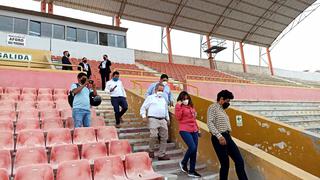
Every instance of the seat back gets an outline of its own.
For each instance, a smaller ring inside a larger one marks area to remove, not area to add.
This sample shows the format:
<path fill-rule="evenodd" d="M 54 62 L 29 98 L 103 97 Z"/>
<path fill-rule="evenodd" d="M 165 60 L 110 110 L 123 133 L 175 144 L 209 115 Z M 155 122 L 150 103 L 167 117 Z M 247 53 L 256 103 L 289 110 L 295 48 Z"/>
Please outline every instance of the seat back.
<path fill-rule="evenodd" d="M 139 153 L 134 153 L 126 155 L 125 160 L 125 164 L 127 176 L 130 178 L 138 177 L 141 176 L 145 174 L 150 174 L 154 173 L 152 166 L 152 163 L 147 152 L 137 152 Z"/>
<path fill-rule="evenodd" d="M 110 141 L 109 144 L 109 155 L 123 155 L 121 156 L 128 154 L 132 152 L 132 150 L 128 140 L 113 140 L 115 141 Z"/>
<path fill-rule="evenodd" d="M 14 169 L 16 169 L 19 167 L 27 165 L 38 164 L 44 164 L 48 163 L 48 160 L 46 151 L 44 147 L 36 147 L 32 148 L 23 148 L 17 149 L 14 165 Z"/>
<path fill-rule="evenodd" d="M 54 176 L 52 167 L 48 164 L 39 164 L 37 165 L 31 165 L 20 167 L 16 170 L 16 172 L 14 180 L 50 180 L 54 180 Z"/>
<path fill-rule="evenodd" d="M 73 139 L 73 143 L 76 144 L 82 144 L 96 142 L 96 137 L 94 128 L 90 127 L 82 127 L 80 128 L 75 128 L 74 130 Z"/>
<path fill-rule="evenodd" d="M 73 161 L 69 161 L 61 163 L 58 167 L 56 178 L 56 180 L 68 180 L 76 178 L 78 180 L 92 180 L 90 165 L 88 160 L 77 160 Z"/>
<path fill-rule="evenodd" d="M 47 139 L 46 146 L 49 147 L 56 145 L 63 144 L 72 144 L 72 139 L 70 130 L 65 128 L 59 128 L 57 129 L 52 129 L 48 130 L 47 137 Z"/>
<path fill-rule="evenodd" d="M 4 149 L 0 150 L 0 169 L 5 169 L 10 175 L 11 173 L 11 163 L 12 163 L 10 151 L 8 150 L 2 150 Z"/>
<path fill-rule="evenodd" d="M 0 131 L 0 149 L 13 150 L 14 148 L 14 141 L 13 132 L 11 131 Z"/>
<path fill-rule="evenodd" d="M 40 124 L 39 119 L 32 119 L 24 120 L 20 119 L 22 120 L 17 121 L 16 126 L 16 133 L 18 133 L 23 130 L 29 130 L 40 129 Z"/>
<path fill-rule="evenodd" d="M 17 150 L 18 148 L 33 147 L 45 147 L 45 140 L 43 131 L 39 129 L 35 129 L 33 130 L 22 130 L 18 133 L 16 146 Z"/>
<path fill-rule="evenodd" d="M 0 179 L 3 180 L 9 180 L 9 172 L 4 169 L 0 169 Z"/>
<path fill-rule="evenodd" d="M 97 130 L 97 141 L 100 142 L 105 142 L 113 140 L 118 140 L 118 134 L 116 128 L 113 126 L 101 126 L 96 128 Z"/>
<path fill-rule="evenodd" d="M 84 159 L 92 160 L 99 157 L 104 157 L 108 155 L 107 151 L 106 144 L 101 142 L 98 142 L 94 143 L 90 143 L 84 144 L 82 145 L 82 149 L 81 158 Z"/>
<path fill-rule="evenodd" d="M 104 157 L 95 159 L 94 162 L 94 179 L 97 180 L 104 180 L 107 178 L 105 177 L 110 177 L 110 179 L 115 179 L 115 177 L 123 179 L 127 179 L 125 173 L 123 162 L 120 156 L 107 156 L 109 157 Z"/>
<path fill-rule="evenodd" d="M 78 160 L 80 159 L 79 154 L 78 146 L 73 144 L 69 144 L 65 145 L 56 145 L 52 147 L 50 160 L 50 164 L 55 165 L 57 165 L 63 162 L 73 160 Z"/>

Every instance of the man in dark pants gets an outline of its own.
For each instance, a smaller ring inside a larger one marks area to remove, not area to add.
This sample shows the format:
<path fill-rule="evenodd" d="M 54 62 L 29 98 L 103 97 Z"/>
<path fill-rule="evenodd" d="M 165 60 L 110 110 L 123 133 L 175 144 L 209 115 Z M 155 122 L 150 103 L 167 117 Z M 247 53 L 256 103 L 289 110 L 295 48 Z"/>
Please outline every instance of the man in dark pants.
<path fill-rule="evenodd" d="M 86 71 L 87 77 L 89 80 L 91 77 L 92 72 L 91 74 L 91 68 L 87 61 L 87 59 L 88 58 L 84 57 L 82 58 L 82 62 L 78 64 L 82 67 L 82 68 L 85 73 Z M 79 72 L 81 70 L 79 66 L 78 68 Z"/>
<path fill-rule="evenodd" d="M 105 85 L 108 80 L 109 82 L 111 70 L 110 68 L 111 66 L 111 61 L 109 60 L 107 55 L 103 55 L 103 60 L 100 64 L 98 68 L 99 68 L 99 72 L 101 75 L 102 86 L 102 90 L 105 90 Z"/>
<path fill-rule="evenodd" d="M 225 111 L 230 105 L 230 100 L 234 98 L 233 94 L 227 90 L 222 90 L 224 91 L 219 92 L 217 96 L 217 102 L 209 106 L 207 114 L 207 124 L 209 129 L 212 134 L 211 140 L 216 153 L 218 157 L 219 161 L 221 165 L 220 170 L 220 180 L 228 180 L 229 162 L 229 155 L 235 163 L 236 172 L 239 180 L 246 180 L 248 179 L 245 171 L 244 162 L 240 152 L 237 146 L 232 139 L 231 134 L 230 136 L 231 131 L 231 127 L 230 123 L 229 118 Z"/>
<path fill-rule="evenodd" d="M 124 114 L 128 109 L 128 105 L 126 99 L 126 93 L 123 85 L 120 79 L 119 80 L 120 75 L 119 72 L 115 71 L 112 75 L 112 79 L 111 80 L 107 82 L 106 86 L 105 91 L 110 94 L 111 98 L 111 102 L 114 109 L 116 122 L 116 127 L 119 128 L 120 128 L 120 122 L 122 121 L 122 117 Z M 121 106 L 121 110 L 120 112 L 120 108 Z"/>
<path fill-rule="evenodd" d="M 68 51 L 64 51 L 63 54 L 64 56 L 62 58 L 62 64 L 72 65 L 71 64 L 70 60 L 69 62 L 70 53 Z M 62 66 L 62 70 L 73 70 L 71 66 Z"/>

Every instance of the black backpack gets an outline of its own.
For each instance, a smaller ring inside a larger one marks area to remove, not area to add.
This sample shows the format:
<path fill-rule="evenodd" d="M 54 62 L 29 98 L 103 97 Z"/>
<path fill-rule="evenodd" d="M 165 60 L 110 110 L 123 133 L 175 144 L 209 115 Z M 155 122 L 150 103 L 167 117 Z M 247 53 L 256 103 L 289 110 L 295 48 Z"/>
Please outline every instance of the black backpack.
<path fill-rule="evenodd" d="M 73 107 L 73 102 L 75 94 L 70 90 L 68 94 L 68 102 L 71 107 Z M 77 87 L 77 88 L 81 85 L 79 83 L 76 83 Z"/>

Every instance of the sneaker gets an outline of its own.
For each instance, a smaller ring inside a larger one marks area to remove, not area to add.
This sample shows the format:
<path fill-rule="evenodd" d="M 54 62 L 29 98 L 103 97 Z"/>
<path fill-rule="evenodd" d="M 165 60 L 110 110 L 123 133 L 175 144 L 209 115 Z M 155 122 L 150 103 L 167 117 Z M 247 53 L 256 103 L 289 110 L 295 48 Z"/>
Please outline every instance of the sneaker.
<path fill-rule="evenodd" d="M 150 158 L 154 158 L 154 152 L 149 152 L 149 156 Z"/>
<path fill-rule="evenodd" d="M 161 157 L 158 157 L 158 159 L 159 161 L 170 160 L 170 157 L 167 155 L 165 155 Z"/>
<path fill-rule="evenodd" d="M 199 178 L 202 176 L 195 171 L 193 172 L 189 172 L 188 175 L 190 177 Z"/>
<path fill-rule="evenodd" d="M 187 165 L 182 164 L 182 162 L 179 162 L 179 164 L 181 171 L 187 173 L 188 171 Z"/>

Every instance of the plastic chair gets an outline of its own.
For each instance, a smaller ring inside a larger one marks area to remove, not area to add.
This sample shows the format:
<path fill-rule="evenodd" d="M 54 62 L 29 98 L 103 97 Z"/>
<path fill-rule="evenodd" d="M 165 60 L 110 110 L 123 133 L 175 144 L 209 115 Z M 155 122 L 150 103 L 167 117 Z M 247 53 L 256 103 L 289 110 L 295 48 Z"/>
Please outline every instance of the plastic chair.
<path fill-rule="evenodd" d="M 92 160 L 99 157 L 104 157 L 108 155 L 107 150 L 106 144 L 101 142 L 97 142 L 95 143 L 87 143 L 82 145 L 82 148 L 81 159 L 85 159 Z"/>
<path fill-rule="evenodd" d="M 56 180 L 68 180 L 76 178 L 78 180 L 92 180 L 91 170 L 90 165 L 88 160 L 76 160 L 74 161 L 69 161 L 61 163 L 58 167 L 56 178 Z"/>
<path fill-rule="evenodd" d="M 51 147 L 55 145 L 72 144 L 72 139 L 70 130 L 65 128 L 59 128 L 57 129 L 52 129 L 48 130 L 47 134 L 47 138 L 46 145 L 47 147 Z"/>
<path fill-rule="evenodd" d="M 14 180 L 50 180 L 54 180 L 54 175 L 52 167 L 48 164 L 38 164 L 36 165 L 30 165 L 17 168 Z"/>
<path fill-rule="evenodd" d="M 75 128 L 74 130 L 73 139 L 73 143 L 76 144 L 81 144 L 97 142 L 94 128 L 90 127 L 83 127 L 79 128 Z"/>
<path fill-rule="evenodd" d="M 11 131 L 0 131 L 0 149 L 9 150 L 14 150 L 14 141 L 13 132 Z"/>
<path fill-rule="evenodd" d="M 152 167 L 152 163 L 147 152 L 137 152 L 139 153 L 134 153 L 126 155 L 125 160 L 126 173 L 128 178 L 131 179 L 156 180 L 162 180 L 165 178 L 164 177 L 154 172 L 153 168 Z"/>
<path fill-rule="evenodd" d="M 114 140 L 109 142 L 109 155 L 121 155 L 123 156 L 132 152 L 132 149 L 130 145 L 128 140 Z"/>
<path fill-rule="evenodd" d="M 62 163 L 63 162 L 74 160 L 79 160 L 80 158 L 79 153 L 78 146 L 74 144 L 67 144 L 65 145 L 59 145 L 53 146 L 51 150 L 50 163 L 54 168 L 55 169 L 57 169 L 58 164 Z"/>
<path fill-rule="evenodd" d="M 40 130 L 35 130 L 35 129 L 33 130 L 22 130 L 18 133 L 16 147 L 17 149 L 21 148 L 32 147 L 45 147 L 45 140 L 43 131 L 39 129 Z"/>
<path fill-rule="evenodd" d="M 106 178 L 107 177 L 112 180 L 127 180 L 127 179 L 124 168 L 123 162 L 120 156 L 110 156 L 108 157 L 104 157 L 98 158 L 94 160 L 94 179 L 97 180 L 105 180 Z"/>
<path fill-rule="evenodd" d="M 118 134 L 116 128 L 113 126 L 101 126 L 96 128 L 97 132 L 97 141 L 100 142 L 107 142 L 113 140 L 118 140 Z"/>
<path fill-rule="evenodd" d="M 0 169 L 2 169 L 6 170 L 8 174 L 11 174 L 11 162 L 12 164 L 11 154 L 9 150 L 5 150 L 4 149 L 0 150 Z"/>
<path fill-rule="evenodd" d="M 48 160 L 46 151 L 44 147 L 35 147 L 31 148 L 23 148 L 17 149 L 16 155 L 14 163 L 14 169 L 16 169 L 22 166 L 37 164 L 44 164 L 48 163 Z"/>

